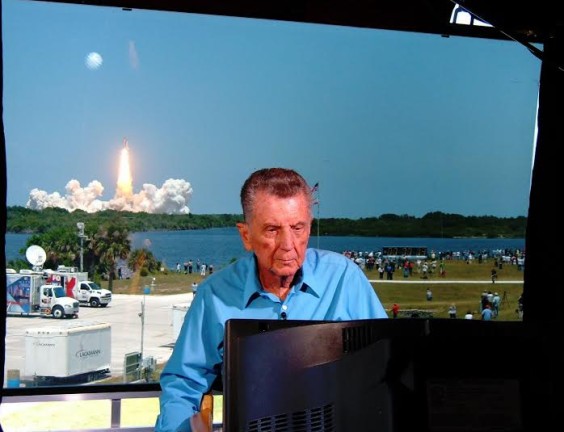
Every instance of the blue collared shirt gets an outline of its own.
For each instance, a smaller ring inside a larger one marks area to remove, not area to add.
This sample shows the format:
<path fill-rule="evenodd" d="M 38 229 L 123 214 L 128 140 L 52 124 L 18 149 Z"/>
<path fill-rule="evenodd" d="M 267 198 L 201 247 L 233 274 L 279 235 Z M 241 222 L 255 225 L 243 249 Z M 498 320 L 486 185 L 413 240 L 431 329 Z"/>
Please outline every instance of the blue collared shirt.
<path fill-rule="evenodd" d="M 280 319 L 283 312 L 287 319 L 334 321 L 380 318 L 388 317 L 372 286 L 358 265 L 344 255 L 333 252 L 308 248 L 305 260 L 292 288 L 284 301 L 271 293 L 264 291 L 259 281 L 256 261 L 254 255 L 249 255 L 226 268 L 209 276 L 198 288 L 198 293 L 188 311 L 171 356 L 161 374 L 160 381 L 162 391 L 160 399 L 160 412 L 155 427 L 155 431 L 190 431 L 189 417 L 198 411 L 202 395 L 208 391 L 217 375 L 221 373 L 223 361 L 223 342 L 225 322 L 232 318 L 255 319 Z"/>

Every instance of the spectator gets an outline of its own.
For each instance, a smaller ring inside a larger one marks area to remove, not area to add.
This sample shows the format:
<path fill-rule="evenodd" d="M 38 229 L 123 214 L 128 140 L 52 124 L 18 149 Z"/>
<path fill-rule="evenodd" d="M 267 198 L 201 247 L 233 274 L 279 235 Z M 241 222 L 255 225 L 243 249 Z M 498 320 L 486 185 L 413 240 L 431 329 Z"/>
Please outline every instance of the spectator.
<path fill-rule="evenodd" d="M 382 264 L 380 264 L 378 268 L 379 275 L 379 279 L 382 280 L 383 280 L 384 273 L 385 269 L 384 271 L 384 265 Z"/>
<path fill-rule="evenodd" d="M 388 262 L 386 265 L 385 269 L 387 276 L 387 280 L 393 280 L 393 274 L 395 269 L 391 262 Z"/>
<path fill-rule="evenodd" d="M 392 312 L 392 316 L 394 319 L 398 317 L 399 309 L 399 305 L 396 303 L 395 302 L 392 306 L 391 310 Z"/>
<path fill-rule="evenodd" d="M 487 321 L 492 320 L 493 316 L 493 313 L 491 308 L 489 304 L 487 304 L 481 313 L 482 319 L 482 320 Z"/>
<path fill-rule="evenodd" d="M 480 312 L 484 310 L 486 306 L 490 304 L 489 302 L 488 295 L 487 291 L 483 291 L 481 298 L 481 307 Z"/>
<path fill-rule="evenodd" d="M 493 317 L 496 318 L 499 314 L 500 307 L 501 303 L 501 299 L 500 295 L 496 292 L 495 292 L 492 299 L 492 307 Z"/>
<path fill-rule="evenodd" d="M 523 294 L 521 294 L 518 299 L 518 307 L 517 311 L 519 319 L 523 319 L 523 296 L 524 298 Z"/>

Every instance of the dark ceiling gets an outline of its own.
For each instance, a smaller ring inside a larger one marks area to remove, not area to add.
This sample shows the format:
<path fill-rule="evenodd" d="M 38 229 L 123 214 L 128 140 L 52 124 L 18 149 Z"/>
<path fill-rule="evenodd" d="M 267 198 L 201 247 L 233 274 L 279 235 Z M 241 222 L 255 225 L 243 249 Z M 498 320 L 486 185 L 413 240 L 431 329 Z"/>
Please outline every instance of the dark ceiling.
<path fill-rule="evenodd" d="M 510 38 L 525 43 L 542 43 L 560 32 L 564 26 L 564 2 L 560 0 L 458 0 L 458 4 L 478 17 L 492 24 L 495 28 L 448 24 L 456 3 L 450 0 L 239 0 L 177 0 L 67 1 L 54 1 L 49 2 L 83 4 L 118 7 L 128 9 L 147 9 L 282 20 L 396 30 L 451 35 L 500 39 Z"/>

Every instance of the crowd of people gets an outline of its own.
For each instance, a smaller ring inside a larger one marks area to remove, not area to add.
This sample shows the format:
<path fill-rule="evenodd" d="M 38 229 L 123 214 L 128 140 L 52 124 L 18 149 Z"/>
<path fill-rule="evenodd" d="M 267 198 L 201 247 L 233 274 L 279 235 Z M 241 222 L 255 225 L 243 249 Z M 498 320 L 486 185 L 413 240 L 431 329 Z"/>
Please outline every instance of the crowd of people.
<path fill-rule="evenodd" d="M 519 249 L 497 249 L 487 250 L 487 249 L 476 251 L 469 250 L 463 251 L 439 251 L 431 250 L 428 255 L 429 259 L 443 260 L 484 261 L 491 258 L 496 259 L 496 262 L 507 263 L 516 265 L 525 258 L 525 252 Z M 350 249 L 342 251 L 347 257 L 355 259 L 359 258 L 367 261 L 372 257 L 380 257 L 385 256 L 381 250 L 361 251 L 357 251 Z M 396 256 L 401 260 L 402 256 Z"/>
<path fill-rule="evenodd" d="M 471 310 L 467 310 L 464 316 L 464 319 L 472 320 L 477 313 L 481 320 L 488 321 L 496 319 L 499 315 L 502 304 L 505 299 L 506 294 L 505 291 L 503 299 L 498 293 L 484 290 L 481 295 L 479 305 L 479 310 L 474 312 Z M 523 293 L 518 298 L 516 311 L 519 319 L 523 320 Z M 456 303 L 451 303 L 448 309 L 448 314 L 449 318 L 454 319 L 458 318 Z M 400 311 L 399 303 L 393 303 L 393 304 L 390 310 L 392 318 L 398 318 Z M 433 301 L 433 294 L 430 288 L 426 288 L 425 297 L 427 301 Z"/>
<path fill-rule="evenodd" d="M 486 321 L 494 319 L 498 317 L 501 305 L 502 299 L 497 292 L 488 291 L 484 290 L 481 294 L 480 305 L 480 312 L 482 320 L 486 320 Z"/>
<path fill-rule="evenodd" d="M 213 274 L 214 270 L 213 264 L 209 264 L 201 262 L 198 258 L 195 263 L 191 259 L 184 262 L 182 267 L 178 261 L 175 268 L 177 273 L 182 273 L 182 268 L 184 274 L 194 274 L 192 273 L 199 274 L 203 277 L 209 274 Z"/>
<path fill-rule="evenodd" d="M 452 260 L 464 260 L 468 265 L 476 261 L 481 264 L 489 259 L 493 259 L 492 282 L 497 278 L 497 269 L 501 270 L 504 264 L 517 265 L 519 270 L 523 270 L 525 263 L 525 252 L 518 249 L 490 250 L 486 250 L 475 252 L 471 251 L 457 252 L 450 251 L 440 252 L 431 251 L 428 256 L 407 257 L 403 256 L 386 256 L 380 251 L 371 251 L 367 252 L 348 250 L 341 252 L 348 258 L 352 260 L 364 270 L 371 271 L 376 269 L 380 274 L 381 280 L 386 273 L 386 279 L 393 279 L 393 274 L 396 270 L 401 269 L 404 277 L 412 276 L 414 271 L 426 278 L 438 270 L 439 277 L 446 277 L 445 261 Z"/>

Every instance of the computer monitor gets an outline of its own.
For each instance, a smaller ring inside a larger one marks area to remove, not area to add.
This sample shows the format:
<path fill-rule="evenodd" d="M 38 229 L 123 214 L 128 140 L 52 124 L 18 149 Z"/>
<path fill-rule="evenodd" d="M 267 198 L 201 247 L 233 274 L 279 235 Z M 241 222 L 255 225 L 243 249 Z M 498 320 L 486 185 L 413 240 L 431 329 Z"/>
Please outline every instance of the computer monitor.
<path fill-rule="evenodd" d="M 433 432 L 524 431 L 527 418 L 527 397 L 541 367 L 542 360 L 525 360 L 523 353 L 536 348 L 540 342 L 523 322 L 492 322 L 444 319 L 375 319 L 341 322 L 265 320 L 230 320 L 226 322 L 223 390 L 224 394 L 223 432 L 338 432 L 361 431 L 396 432 Z"/>

